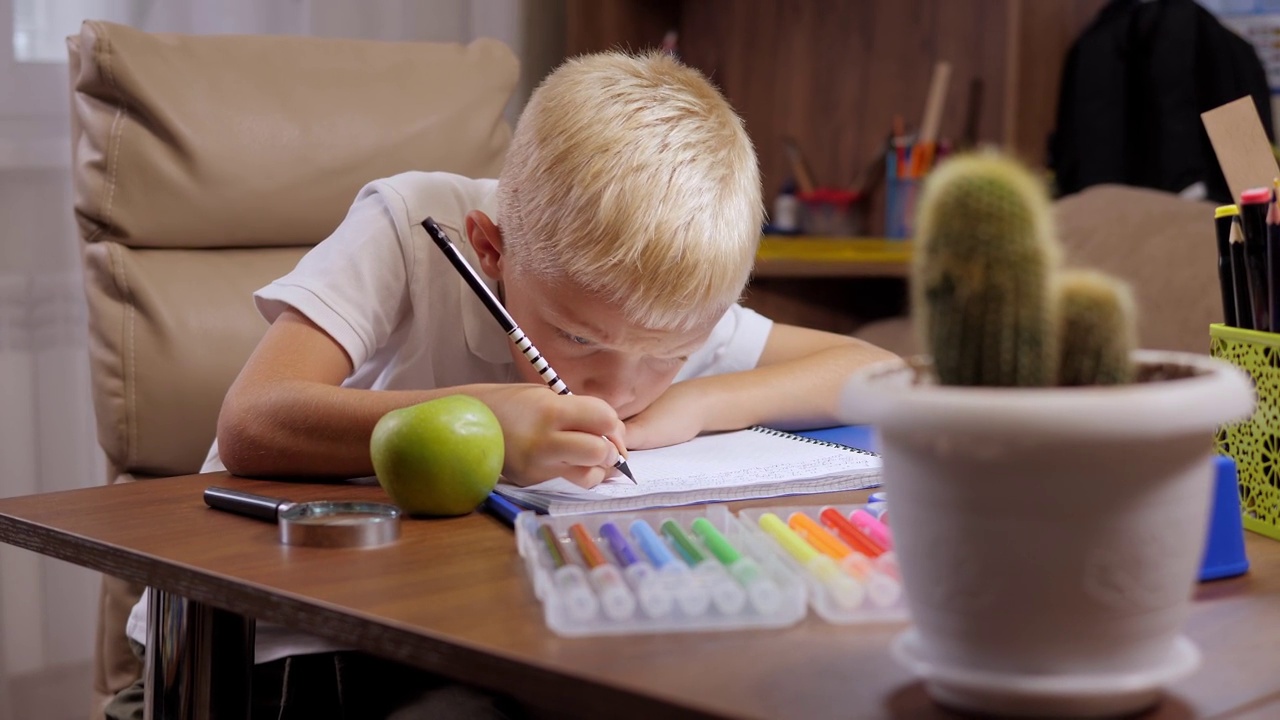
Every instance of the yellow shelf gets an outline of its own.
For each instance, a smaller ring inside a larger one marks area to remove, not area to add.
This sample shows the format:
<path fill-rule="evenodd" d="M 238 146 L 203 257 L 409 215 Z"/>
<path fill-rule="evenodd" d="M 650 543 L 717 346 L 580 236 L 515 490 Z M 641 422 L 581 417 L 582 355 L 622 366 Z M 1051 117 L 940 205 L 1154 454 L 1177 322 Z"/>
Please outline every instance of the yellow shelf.
<path fill-rule="evenodd" d="M 756 278 L 841 277 L 906 277 L 909 273 L 912 251 L 911 241 L 884 238 L 799 236 L 766 236 L 762 238 L 757 254 L 754 274 Z"/>

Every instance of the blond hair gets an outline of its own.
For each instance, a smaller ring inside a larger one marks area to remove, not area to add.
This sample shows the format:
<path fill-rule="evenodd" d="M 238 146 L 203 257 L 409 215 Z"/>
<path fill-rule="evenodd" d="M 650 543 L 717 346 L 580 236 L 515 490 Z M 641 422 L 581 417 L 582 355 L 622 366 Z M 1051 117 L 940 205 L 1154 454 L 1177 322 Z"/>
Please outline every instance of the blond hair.
<path fill-rule="evenodd" d="M 519 121 L 499 181 L 498 217 L 510 266 L 550 282 L 569 281 L 593 296 L 617 306 L 628 320 L 647 328 L 685 330 L 719 316 L 740 297 L 752 267 L 763 215 L 759 173 L 755 152 L 738 115 L 703 75 L 663 53 L 636 55 L 608 53 L 572 58 L 547 77 L 534 92 Z"/>

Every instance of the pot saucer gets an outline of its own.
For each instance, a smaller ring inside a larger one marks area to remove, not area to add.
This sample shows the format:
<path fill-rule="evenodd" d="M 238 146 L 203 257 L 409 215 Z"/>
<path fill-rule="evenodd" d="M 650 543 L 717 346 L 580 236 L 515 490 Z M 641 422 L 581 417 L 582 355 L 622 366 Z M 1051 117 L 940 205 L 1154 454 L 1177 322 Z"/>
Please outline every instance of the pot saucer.
<path fill-rule="evenodd" d="M 1190 640 L 1182 636 L 1176 638 L 1167 657 L 1157 666 L 1133 673 L 1098 675 L 1020 675 L 937 665 L 929 660 L 918 633 L 912 628 L 897 636 L 890 647 L 895 660 L 922 678 L 931 697 L 940 704 L 966 710 L 997 715 L 1014 715 L 1036 717 L 1106 717 L 1132 713 L 1150 706 L 1159 699 L 1164 685 L 1189 675 L 1200 665 L 1200 652 Z"/>

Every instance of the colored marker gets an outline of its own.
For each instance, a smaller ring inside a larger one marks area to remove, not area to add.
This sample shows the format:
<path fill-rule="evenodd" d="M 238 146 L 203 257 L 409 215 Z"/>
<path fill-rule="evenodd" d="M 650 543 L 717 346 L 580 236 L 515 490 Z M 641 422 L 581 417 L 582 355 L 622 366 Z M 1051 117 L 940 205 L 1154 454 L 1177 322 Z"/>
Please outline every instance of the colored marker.
<path fill-rule="evenodd" d="M 697 547 L 674 520 L 668 519 L 662 523 L 661 530 L 672 542 L 678 553 L 693 571 L 695 575 L 703 578 L 710 590 L 712 601 L 723 614 L 735 614 L 743 610 L 747 601 L 745 591 L 729 577 L 724 567 L 718 563 L 708 562 Z"/>
<path fill-rule="evenodd" d="M 858 509 L 851 513 L 848 523 L 844 523 L 839 513 L 832 508 L 825 508 L 820 516 L 824 523 L 837 530 L 843 540 L 846 535 L 858 532 L 870 539 L 879 549 L 876 555 L 868 554 L 874 567 L 895 580 L 901 580 L 900 571 L 893 548 L 891 532 L 886 524 L 871 511 L 872 505 L 865 509 Z M 876 503 L 881 506 L 881 517 L 887 518 L 886 504 Z"/>
<path fill-rule="evenodd" d="M 591 620 L 598 610 L 598 600 L 591 590 L 582 568 L 570 562 L 565 556 L 559 540 L 550 526 L 544 524 L 539 527 L 538 534 L 550 556 L 552 565 L 552 578 L 556 588 L 570 616 L 579 621 Z"/>
<path fill-rule="evenodd" d="M 1234 218 L 1239 216 L 1239 207 L 1233 204 L 1216 207 L 1214 216 L 1218 256 L 1218 272 L 1223 310 L 1224 324 L 1230 327 L 1238 327 L 1236 299 L 1236 292 L 1233 281 L 1231 262 L 1230 239 L 1231 229 L 1235 222 Z"/>
<path fill-rule="evenodd" d="M 890 530 L 880 520 L 863 509 L 857 509 L 850 514 L 849 520 L 852 525 L 887 551 L 893 550 L 894 546 Z"/>
<path fill-rule="evenodd" d="M 580 522 L 570 527 L 569 534 L 577 546 L 580 554 L 588 568 L 588 576 L 600 599 L 604 612 L 610 619 L 620 620 L 632 617 L 636 608 L 636 601 L 621 573 L 617 567 L 607 561 L 592 537 Z"/>
<path fill-rule="evenodd" d="M 509 527 L 514 527 L 514 523 L 522 508 L 496 493 L 490 493 L 482 504 L 489 512 L 500 520 Z"/>
<path fill-rule="evenodd" d="M 901 574 L 895 551 L 889 551 L 872 560 L 872 563 L 876 569 L 897 581 L 901 582 Z"/>
<path fill-rule="evenodd" d="M 774 513 L 765 513 L 757 520 L 760 527 L 767 533 L 792 557 L 808 572 L 814 576 L 827 588 L 837 605 L 843 608 L 853 610 L 862 603 L 865 593 L 862 585 L 839 569 L 832 558 L 820 553 L 795 533 Z"/>
<path fill-rule="evenodd" d="M 1244 238 L 1248 287 L 1252 311 L 1253 328 L 1262 331 L 1271 331 L 1270 280 L 1267 259 L 1267 209 L 1270 201 L 1271 191 L 1265 188 L 1254 188 L 1242 192 L 1240 200 L 1240 216 Z"/>
<path fill-rule="evenodd" d="M 884 553 L 886 549 L 859 530 L 848 520 L 833 508 L 825 508 L 819 516 L 823 524 L 835 532 L 847 547 L 871 557 L 876 557 Z M 806 516 L 801 516 L 812 523 Z"/>
<path fill-rule="evenodd" d="M 773 580 L 763 573 L 758 565 L 750 558 L 742 555 L 718 530 L 705 516 L 694 520 L 691 526 L 692 531 L 697 534 L 709 551 L 746 590 L 753 606 L 761 613 L 767 614 L 775 611 L 782 602 L 781 592 Z"/>
<path fill-rule="evenodd" d="M 670 613 L 673 606 L 673 598 L 652 564 L 636 555 L 620 529 L 613 522 L 605 522 L 600 529 L 600 533 L 607 543 L 623 569 L 623 575 L 634 591 L 644 612 L 651 617 L 662 617 Z"/>
<path fill-rule="evenodd" d="M 688 616 L 699 616 L 706 612 L 711 602 L 709 593 L 700 582 L 696 582 L 687 566 L 675 558 L 662 540 L 645 520 L 635 520 L 630 527 L 631 535 L 659 573 L 670 593 L 674 596 L 682 611 Z"/>
<path fill-rule="evenodd" d="M 1252 299 L 1248 282 L 1248 262 L 1243 227 L 1238 217 L 1232 221 L 1229 236 L 1230 257 L 1232 272 L 1233 284 L 1236 296 L 1237 326 L 1243 329 L 1256 329 L 1253 320 Z"/>
<path fill-rule="evenodd" d="M 850 547 L 822 527 L 812 519 L 803 513 L 795 511 L 788 519 L 788 526 L 817 550 L 837 560 L 842 560 L 853 552 Z"/>
<path fill-rule="evenodd" d="M 842 569 L 864 584 L 873 603 L 882 607 L 891 605 L 896 602 L 901 593 L 901 586 L 899 582 L 875 569 L 870 560 L 863 553 L 854 551 L 803 513 L 795 512 L 788 519 L 788 526 L 816 549 L 837 561 Z"/>
<path fill-rule="evenodd" d="M 853 552 L 841 562 L 842 569 L 863 581 L 867 586 L 869 596 L 873 603 L 881 607 L 889 607 L 896 603 L 901 596 L 902 590 L 901 582 L 893 576 L 885 572 L 874 562 L 861 553 Z"/>
<path fill-rule="evenodd" d="M 1266 223 L 1266 243 L 1267 275 L 1270 306 L 1269 310 L 1272 332 L 1280 331 L 1280 211 L 1273 197 L 1267 204 Z"/>

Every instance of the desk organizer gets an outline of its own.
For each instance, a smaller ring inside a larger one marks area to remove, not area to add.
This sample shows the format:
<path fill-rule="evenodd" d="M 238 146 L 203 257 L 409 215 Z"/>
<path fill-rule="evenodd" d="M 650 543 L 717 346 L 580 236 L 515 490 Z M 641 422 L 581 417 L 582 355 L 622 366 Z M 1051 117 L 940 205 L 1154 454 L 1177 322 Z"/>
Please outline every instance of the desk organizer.
<path fill-rule="evenodd" d="M 1274 539 L 1280 539 L 1280 334 L 1238 329 L 1215 323 L 1210 328 L 1212 355 L 1230 362 L 1248 372 L 1254 381 L 1257 397 L 1256 409 L 1253 417 L 1244 422 L 1220 427 L 1217 436 L 1218 451 L 1234 459 L 1237 467 L 1241 512 L 1245 528 Z"/>
<path fill-rule="evenodd" d="M 829 188 L 819 188 L 809 192 L 801 192 L 797 196 L 802 208 L 801 228 L 805 234 L 813 236 L 844 237 L 860 236 L 865 234 L 865 218 L 864 197 L 862 192 Z"/>
<path fill-rule="evenodd" d="M 515 523 L 517 546 L 550 629 L 561 636 L 583 636 L 786 627 L 800 621 L 806 613 L 806 586 L 797 573 L 722 506 L 708 506 L 700 508 L 550 517 L 522 511 Z"/>
<path fill-rule="evenodd" d="M 818 616 L 830 623 L 846 624 L 908 620 L 908 614 L 899 571 L 893 551 L 884 552 L 885 545 L 891 548 L 891 540 L 876 542 L 853 525 L 859 521 L 854 512 L 866 513 L 865 505 L 812 505 L 745 509 L 738 514 L 739 521 L 768 545 L 776 557 L 804 579 L 809 603 Z M 813 549 L 818 545 L 825 545 L 832 549 L 827 554 Z M 806 538 L 810 532 L 821 536 L 816 543 Z M 771 524 L 761 520 L 772 515 Z"/>
<path fill-rule="evenodd" d="M 885 201 L 885 236 L 889 238 L 902 239 L 913 237 L 916 201 L 921 182 L 920 178 L 901 178 L 892 176 L 887 179 Z"/>

